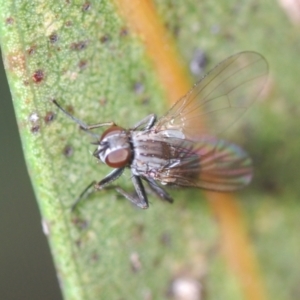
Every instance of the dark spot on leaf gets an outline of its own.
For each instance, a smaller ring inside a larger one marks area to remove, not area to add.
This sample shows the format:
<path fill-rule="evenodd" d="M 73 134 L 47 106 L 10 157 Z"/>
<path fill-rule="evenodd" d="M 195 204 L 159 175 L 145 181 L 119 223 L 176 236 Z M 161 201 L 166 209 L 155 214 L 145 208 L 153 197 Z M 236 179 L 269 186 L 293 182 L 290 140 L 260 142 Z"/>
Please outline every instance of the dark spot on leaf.
<path fill-rule="evenodd" d="M 142 102 L 143 105 L 148 105 L 150 102 L 150 98 L 148 97 L 144 97 L 146 98 L 143 98 L 141 102 Z"/>
<path fill-rule="evenodd" d="M 55 114 L 51 111 L 47 112 L 44 118 L 45 123 L 47 124 L 51 123 L 54 119 L 55 118 Z"/>
<path fill-rule="evenodd" d="M 67 104 L 66 109 L 69 113 L 73 115 L 74 113 L 74 107 L 72 105 L 68 105 Z"/>
<path fill-rule="evenodd" d="M 74 217 L 73 219 L 72 217 L 72 223 L 78 228 L 82 230 L 86 229 L 88 227 L 88 223 L 87 221 L 83 219 L 78 217 Z"/>
<path fill-rule="evenodd" d="M 153 267 L 156 268 L 160 266 L 162 259 L 161 257 L 156 256 L 153 260 Z"/>
<path fill-rule="evenodd" d="M 105 98 L 101 98 L 103 99 L 99 99 L 101 100 L 99 101 L 101 106 L 105 106 L 107 103 L 107 99 Z"/>
<path fill-rule="evenodd" d="M 87 66 L 87 61 L 85 60 L 80 60 L 79 64 L 78 62 L 78 67 L 82 70 L 86 68 Z"/>
<path fill-rule="evenodd" d="M 72 51 L 73 50 L 76 51 L 80 51 L 84 50 L 87 46 L 88 42 L 86 41 L 78 41 L 80 42 L 72 43 L 70 47 Z"/>
<path fill-rule="evenodd" d="M 50 43 L 53 44 L 57 42 L 58 41 L 58 37 L 57 33 L 52 33 L 49 37 Z"/>
<path fill-rule="evenodd" d="M 93 252 L 91 256 L 91 260 L 94 262 L 100 261 L 99 260 L 100 256 L 99 255 L 97 252 Z"/>
<path fill-rule="evenodd" d="M 176 25 L 174 26 L 172 32 L 173 30 L 173 35 L 176 37 L 178 37 L 180 33 L 180 29 L 179 25 Z"/>
<path fill-rule="evenodd" d="M 193 75 L 200 75 L 204 73 L 204 70 L 206 66 L 207 62 L 207 58 L 204 51 L 200 49 L 198 49 L 194 52 L 193 57 L 190 63 L 190 69 Z"/>
<path fill-rule="evenodd" d="M 81 247 L 82 243 L 81 239 L 79 239 L 75 241 L 75 245 L 79 248 Z"/>
<path fill-rule="evenodd" d="M 41 83 L 39 82 L 43 81 L 44 77 L 44 73 L 43 70 L 36 70 L 32 77 L 34 82 L 37 83 Z"/>
<path fill-rule="evenodd" d="M 235 37 L 236 36 L 232 35 L 232 33 L 227 32 L 223 34 L 224 38 L 229 42 L 234 42 L 235 41 Z"/>
<path fill-rule="evenodd" d="M 166 247 L 170 247 L 171 245 L 171 237 L 169 233 L 166 232 L 162 234 L 160 238 L 160 241 L 162 245 Z"/>
<path fill-rule="evenodd" d="M 124 37 L 128 35 L 129 33 L 128 28 L 126 27 L 122 27 L 120 31 L 120 37 Z"/>
<path fill-rule="evenodd" d="M 280 193 L 280 189 L 278 184 L 274 178 L 268 177 L 268 178 L 263 179 L 261 183 L 263 187 L 266 191 L 270 193 L 275 193 L 273 194 L 278 195 Z"/>
<path fill-rule="evenodd" d="M 34 133 L 34 134 L 39 132 L 40 128 L 40 126 L 39 125 L 35 125 L 31 127 L 31 132 Z"/>
<path fill-rule="evenodd" d="M 134 227 L 132 236 L 135 243 L 139 243 L 142 242 L 143 236 L 145 229 L 144 225 L 139 223 L 134 226 Z"/>
<path fill-rule="evenodd" d="M 72 156 L 74 152 L 73 148 L 69 145 L 66 145 L 63 150 L 63 152 L 64 156 L 69 157 L 71 157 Z"/>
<path fill-rule="evenodd" d="M 66 21 L 65 24 L 66 27 L 71 27 L 73 25 L 72 21 Z"/>
<path fill-rule="evenodd" d="M 12 17 L 8 17 L 6 20 L 6 24 L 10 25 L 14 24 L 14 19 Z"/>
<path fill-rule="evenodd" d="M 260 7 L 260 3 L 252 3 L 250 7 L 251 11 L 254 13 L 258 12 Z"/>
<path fill-rule="evenodd" d="M 110 41 L 111 39 L 110 35 L 107 34 L 103 36 L 100 38 L 101 43 L 106 43 Z"/>
<path fill-rule="evenodd" d="M 82 7 L 82 10 L 85 11 L 89 10 L 91 7 L 91 3 L 89 2 L 85 2 Z"/>
<path fill-rule="evenodd" d="M 176 37 L 178 36 L 180 32 L 180 28 L 179 25 L 171 25 L 171 24 L 167 22 L 166 24 L 165 22 L 165 26 L 168 30 L 168 31 L 172 32 L 172 34 Z"/>
<path fill-rule="evenodd" d="M 134 92 L 139 95 L 143 93 L 145 89 L 144 84 L 143 84 L 140 82 L 136 82 L 135 84 L 134 82 L 133 88 Z"/>
<path fill-rule="evenodd" d="M 36 51 L 36 47 L 37 49 L 36 45 L 31 46 L 28 50 L 27 48 L 27 54 L 29 55 L 33 55 Z"/>

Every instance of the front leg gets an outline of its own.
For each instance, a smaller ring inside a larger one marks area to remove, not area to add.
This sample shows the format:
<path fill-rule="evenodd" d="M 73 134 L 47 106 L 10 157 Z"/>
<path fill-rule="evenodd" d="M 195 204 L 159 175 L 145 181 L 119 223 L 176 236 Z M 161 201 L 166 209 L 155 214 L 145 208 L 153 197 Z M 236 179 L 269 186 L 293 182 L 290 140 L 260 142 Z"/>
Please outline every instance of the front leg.
<path fill-rule="evenodd" d="M 100 190 L 104 188 L 111 183 L 120 177 L 123 173 L 125 169 L 126 168 L 117 168 L 119 169 L 115 169 L 111 172 L 103 179 L 99 182 L 94 185 L 94 186 L 96 190 Z"/>
<path fill-rule="evenodd" d="M 80 202 L 90 194 L 91 194 L 96 190 L 108 189 L 111 187 L 107 187 L 107 186 L 121 176 L 124 171 L 125 168 L 118 168 L 120 169 L 115 169 L 110 173 L 103 179 L 100 182 L 96 183 L 96 181 L 92 181 L 82 192 L 73 204 L 71 208 L 72 211 L 76 210 L 77 207 Z M 116 187 L 112 187 L 110 188 L 114 188 Z M 91 188 L 94 187 L 94 189 Z"/>
<path fill-rule="evenodd" d="M 88 195 L 93 193 L 96 190 L 92 189 L 91 189 L 94 185 L 96 182 L 97 181 L 92 181 L 82 192 L 73 204 L 72 203 L 71 210 L 72 212 L 75 211 L 78 205 L 84 198 L 88 197 Z"/>

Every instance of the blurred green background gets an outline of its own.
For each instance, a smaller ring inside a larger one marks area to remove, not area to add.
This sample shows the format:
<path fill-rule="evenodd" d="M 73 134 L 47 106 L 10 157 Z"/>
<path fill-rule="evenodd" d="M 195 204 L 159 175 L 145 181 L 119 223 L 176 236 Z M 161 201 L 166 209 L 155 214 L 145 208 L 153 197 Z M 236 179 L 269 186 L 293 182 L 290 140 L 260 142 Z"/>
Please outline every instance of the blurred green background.
<path fill-rule="evenodd" d="M 6 300 L 29 299 L 33 300 L 38 299 L 61 299 L 61 295 L 58 284 L 47 240 L 42 231 L 41 220 L 33 191 L 26 167 L 22 151 L 21 144 L 9 90 L 3 67 L 2 59 L 0 64 L 0 82 L 1 98 L 0 121 L 0 137 L 1 141 L 0 154 L 0 238 L 1 242 L 0 251 L 0 299 Z"/>

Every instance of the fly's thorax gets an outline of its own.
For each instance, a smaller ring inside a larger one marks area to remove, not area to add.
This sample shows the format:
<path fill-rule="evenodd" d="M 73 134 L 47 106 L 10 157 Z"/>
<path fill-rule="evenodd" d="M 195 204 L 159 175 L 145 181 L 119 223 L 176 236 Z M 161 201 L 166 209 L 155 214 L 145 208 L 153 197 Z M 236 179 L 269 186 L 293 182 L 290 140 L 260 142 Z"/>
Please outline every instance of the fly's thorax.
<path fill-rule="evenodd" d="M 134 157 L 131 166 L 134 174 L 138 175 L 144 175 L 152 177 L 153 179 L 157 179 L 160 173 L 169 165 L 178 163 L 179 159 L 178 155 L 176 151 L 176 145 L 169 143 L 169 138 L 164 135 L 158 134 L 153 131 L 144 132 L 140 131 L 135 131 L 137 132 L 132 132 L 132 141 L 134 152 Z"/>
<path fill-rule="evenodd" d="M 130 133 L 124 129 L 115 125 L 106 130 L 101 137 L 99 141 L 98 147 L 94 153 L 94 155 L 104 163 L 113 168 L 121 168 L 127 166 L 130 162 L 132 158 L 132 151 L 130 143 Z"/>

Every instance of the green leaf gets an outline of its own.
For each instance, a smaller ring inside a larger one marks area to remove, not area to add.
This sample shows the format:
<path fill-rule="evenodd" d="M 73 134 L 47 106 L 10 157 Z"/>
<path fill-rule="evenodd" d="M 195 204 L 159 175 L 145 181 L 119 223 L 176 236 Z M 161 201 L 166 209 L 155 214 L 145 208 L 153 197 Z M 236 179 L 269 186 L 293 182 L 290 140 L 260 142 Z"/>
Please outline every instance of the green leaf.
<path fill-rule="evenodd" d="M 201 218 L 187 207 L 187 202 L 183 201 L 172 207 L 155 199 L 149 211 L 141 211 L 131 206 L 128 202 L 118 198 L 115 192 L 105 192 L 92 195 L 81 205 L 79 213 L 71 213 L 70 206 L 86 186 L 93 180 L 99 180 L 110 170 L 95 161 L 90 155 L 92 138 L 83 132 L 54 106 L 51 100 L 55 99 L 80 119 L 89 124 L 111 119 L 125 127 L 131 125 L 149 113 L 163 111 L 168 107 L 164 104 L 162 91 L 142 44 L 129 30 L 116 12 L 115 7 L 108 1 L 90 4 L 79 1 L 71 3 L 12 1 L 2 3 L 1 18 L 1 42 L 6 70 L 14 102 L 27 163 L 43 219 L 44 229 L 48 236 L 64 296 L 69 299 L 115 299 L 121 295 L 131 295 L 132 300 L 150 292 L 155 298 L 168 291 L 168 285 L 187 254 L 186 244 L 182 242 L 189 231 L 191 235 L 213 236 L 197 246 L 208 250 L 214 236 L 215 226 L 208 216 Z M 130 175 L 126 174 L 119 184 L 130 189 Z M 201 232 L 203 226 L 209 230 Z M 199 232 L 192 230 L 195 225 Z"/>

